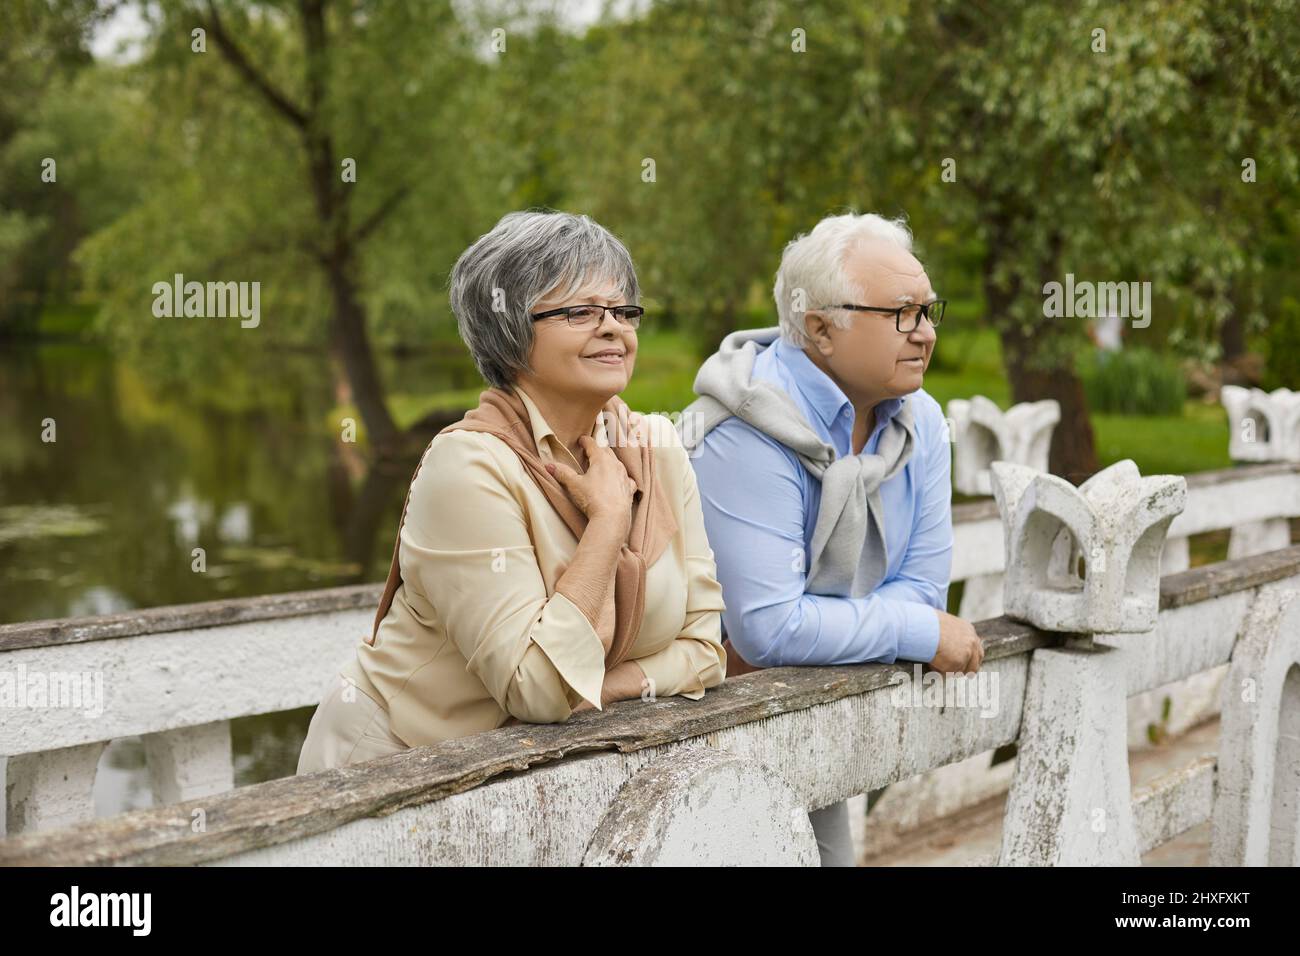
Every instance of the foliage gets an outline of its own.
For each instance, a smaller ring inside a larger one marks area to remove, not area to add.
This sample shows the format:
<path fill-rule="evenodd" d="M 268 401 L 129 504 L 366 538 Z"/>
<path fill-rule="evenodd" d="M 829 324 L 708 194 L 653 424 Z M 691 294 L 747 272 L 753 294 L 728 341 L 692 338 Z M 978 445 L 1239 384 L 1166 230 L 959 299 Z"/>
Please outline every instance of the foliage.
<path fill-rule="evenodd" d="M 90 0 L 20 0 L 12 31 L 0 33 L 1 285 L 86 290 L 102 302 L 98 329 L 171 383 L 219 382 L 257 357 L 326 343 L 332 321 L 330 243 L 392 206 L 358 244 L 350 268 L 370 336 L 381 346 L 431 344 L 450 330 L 444 281 L 458 253 L 508 210 L 542 205 L 589 213 L 623 237 L 635 256 L 653 319 L 664 332 L 677 329 L 687 364 L 734 327 L 775 322 L 769 288 L 784 243 L 828 213 L 849 208 L 907 216 L 940 294 L 973 304 L 962 322 L 996 330 L 1012 392 L 1025 375 L 1071 376 L 1085 323 L 1046 319 L 1041 286 L 1048 280 L 1151 281 L 1157 307 L 1143 345 L 1208 355 L 1226 314 L 1247 314 L 1251 330 L 1286 331 L 1267 304 L 1300 292 L 1293 265 L 1300 220 L 1300 11 L 1295 0 L 1207 0 L 1058 4 L 1036 0 L 851 3 L 846 0 L 674 0 L 609 6 L 594 23 L 579 26 L 538 3 L 192 0 L 137 4 L 150 29 L 143 59 L 126 64 L 90 60 L 85 41 L 102 9 Z M 153 318 L 150 287 L 175 275 L 260 281 L 264 321 L 255 334 L 227 321 Z M 313 107 L 311 129 L 295 129 L 209 35 L 207 52 L 193 52 L 191 30 L 216 16 L 248 62 L 288 103 Z M 357 160 L 357 182 L 329 189 L 337 209 L 323 219 L 310 165 L 347 159 Z M 13 262 L 57 262 L 51 229 L 82 272 L 62 270 L 57 280 L 14 272 Z M 33 163 L 48 153 L 63 157 L 59 207 L 33 181 Z M 314 50 L 305 41 L 303 11 L 321 10 L 326 43 Z M 1258 168 L 1254 182 L 1243 181 L 1244 159 Z M 946 352 L 934 372 L 955 375 Z M 410 388 L 390 381 L 393 403 Z M 489 47 L 503 29 L 504 50 Z"/>
<path fill-rule="evenodd" d="M 1081 360 L 1083 380 L 1090 408 L 1096 412 L 1136 415 L 1176 415 L 1181 413 L 1186 397 L 1186 386 L 1179 365 L 1169 358 L 1145 348 L 1135 347 L 1112 352 L 1098 351 L 1088 354 Z"/>

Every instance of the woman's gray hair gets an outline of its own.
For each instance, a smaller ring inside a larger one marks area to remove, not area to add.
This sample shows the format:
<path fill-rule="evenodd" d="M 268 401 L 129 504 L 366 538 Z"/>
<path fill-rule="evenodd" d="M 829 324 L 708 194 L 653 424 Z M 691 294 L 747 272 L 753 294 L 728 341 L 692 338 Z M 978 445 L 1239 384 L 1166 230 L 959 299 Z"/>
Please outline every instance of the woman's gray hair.
<path fill-rule="evenodd" d="M 619 286 L 626 304 L 639 304 L 639 286 L 631 256 L 625 246 L 612 233 L 588 217 L 560 212 L 532 210 L 505 214 L 494 227 L 465 250 L 451 271 L 448 296 L 462 337 L 484 379 L 492 386 L 507 389 L 520 371 L 529 371 L 528 358 L 534 337 L 534 323 L 530 316 L 538 302 L 553 292 L 553 298 L 567 299 L 592 281 L 608 278 Z"/>
<path fill-rule="evenodd" d="M 808 234 L 799 236 L 785 246 L 774 284 L 774 294 L 782 336 L 801 348 L 810 344 L 804 321 L 806 312 L 851 302 L 870 291 L 860 289 L 847 276 L 844 264 L 849 252 L 860 242 L 875 238 L 887 239 L 907 252 L 912 252 L 912 236 L 903 218 L 889 220 L 872 213 L 859 215 L 850 213 L 823 218 Z M 852 318 L 842 313 L 831 313 L 832 323 L 845 328 Z"/>

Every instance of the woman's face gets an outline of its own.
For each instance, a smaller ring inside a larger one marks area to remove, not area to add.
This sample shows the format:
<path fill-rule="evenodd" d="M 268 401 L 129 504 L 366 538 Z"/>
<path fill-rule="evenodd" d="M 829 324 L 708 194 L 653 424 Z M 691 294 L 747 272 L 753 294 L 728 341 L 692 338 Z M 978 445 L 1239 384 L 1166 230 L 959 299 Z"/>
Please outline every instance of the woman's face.
<path fill-rule="evenodd" d="M 624 390 L 628 384 L 634 367 L 637 347 L 637 332 L 615 319 L 611 312 L 605 311 L 597 325 L 584 329 L 574 329 L 563 314 L 534 321 L 534 340 L 530 354 L 531 372 L 520 373 L 519 381 L 526 390 L 530 384 L 561 395 L 603 402 Z M 550 294 L 534 307 L 533 314 L 575 305 L 592 304 L 607 306 L 628 305 L 617 283 L 610 280 L 598 280 L 590 283 L 568 298 L 556 298 Z"/>

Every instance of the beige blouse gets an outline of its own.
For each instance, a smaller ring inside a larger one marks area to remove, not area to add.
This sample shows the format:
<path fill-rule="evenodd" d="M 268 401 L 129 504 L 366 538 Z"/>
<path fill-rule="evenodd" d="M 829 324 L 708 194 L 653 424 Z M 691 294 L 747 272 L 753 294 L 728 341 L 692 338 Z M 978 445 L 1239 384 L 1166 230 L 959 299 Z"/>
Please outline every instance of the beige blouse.
<path fill-rule="evenodd" d="M 598 633 L 580 609 L 554 588 L 579 544 L 512 450 L 492 434 L 456 430 L 433 439 L 413 483 L 398 549 L 402 580 L 373 646 L 362 643 L 345 673 L 386 703 L 391 729 L 413 748 L 495 728 L 512 715 L 526 722 L 564 722 L 582 698 L 600 708 L 605 650 Z M 672 425 L 664 416 L 645 416 L 652 431 L 659 480 L 678 520 L 679 530 L 661 556 L 647 571 L 644 620 L 628 658 L 642 666 L 656 697 L 681 695 L 695 700 L 725 679 L 726 654 L 721 645 L 722 593 L 704 526 L 693 469 Z M 527 409 L 540 457 L 578 466 L 526 393 L 516 387 Z M 603 419 L 597 416 L 591 435 L 607 444 Z"/>

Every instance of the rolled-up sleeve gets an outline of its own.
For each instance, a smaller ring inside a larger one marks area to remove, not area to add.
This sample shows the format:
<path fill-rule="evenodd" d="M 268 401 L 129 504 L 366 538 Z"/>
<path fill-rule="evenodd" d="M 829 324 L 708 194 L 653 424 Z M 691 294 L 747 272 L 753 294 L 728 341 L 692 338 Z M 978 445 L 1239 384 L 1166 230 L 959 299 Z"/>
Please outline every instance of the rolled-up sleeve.
<path fill-rule="evenodd" d="M 509 450 L 491 435 L 458 430 L 435 439 L 412 485 L 406 518 L 400 536 L 400 560 L 403 579 L 423 592 L 473 673 L 502 708 L 523 722 L 564 722 L 571 714 L 572 692 L 600 709 L 605 670 L 605 648 L 588 618 L 561 592 L 548 596 L 531 538 L 517 476 L 508 475 Z"/>
<path fill-rule="evenodd" d="M 726 673 L 726 653 L 721 642 L 721 613 L 725 608 L 714 557 L 707 538 L 695 474 L 687 455 L 678 445 L 670 459 L 682 469 L 683 507 L 682 522 L 685 544 L 685 572 L 687 579 L 687 600 L 683 626 L 677 638 L 661 651 L 636 660 L 652 684 L 656 697 L 680 695 L 695 700 L 702 698 L 706 689 L 722 684 Z"/>

